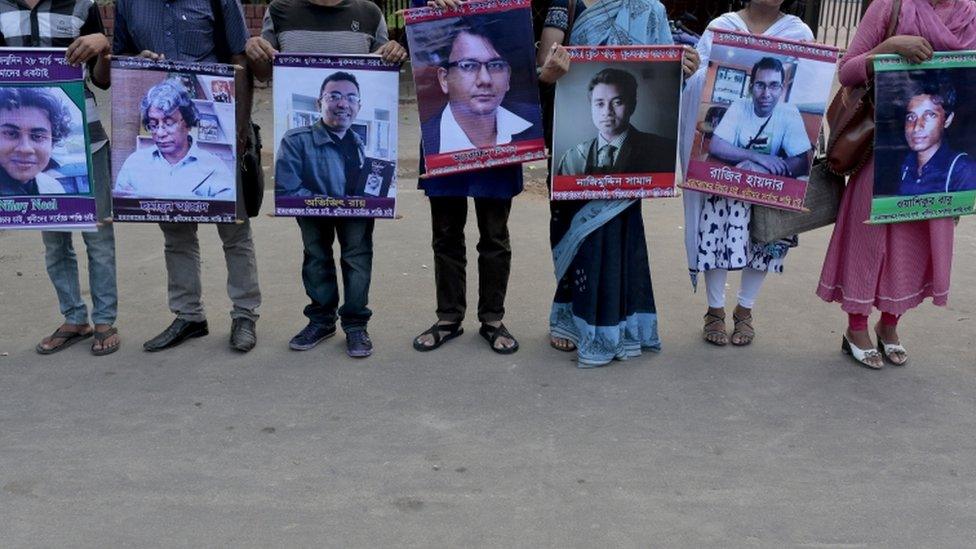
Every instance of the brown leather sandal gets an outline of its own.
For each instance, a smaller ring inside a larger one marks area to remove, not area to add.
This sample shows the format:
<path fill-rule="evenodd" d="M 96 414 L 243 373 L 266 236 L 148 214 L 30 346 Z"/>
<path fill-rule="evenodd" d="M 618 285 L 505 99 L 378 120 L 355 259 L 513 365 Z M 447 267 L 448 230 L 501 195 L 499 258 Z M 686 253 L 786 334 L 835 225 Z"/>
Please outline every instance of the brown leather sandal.
<path fill-rule="evenodd" d="M 729 341 L 726 329 L 724 316 L 720 316 L 710 313 L 705 313 L 704 318 L 703 337 L 705 341 L 713 345 L 719 346 L 723 346 L 727 345 Z M 721 323 L 721 329 L 714 328 L 714 325 Z"/>
<path fill-rule="evenodd" d="M 747 317 L 738 317 L 733 313 L 734 328 L 731 337 L 731 343 L 736 346 L 746 346 L 752 343 L 756 335 L 752 323 L 753 319 L 751 315 Z"/>

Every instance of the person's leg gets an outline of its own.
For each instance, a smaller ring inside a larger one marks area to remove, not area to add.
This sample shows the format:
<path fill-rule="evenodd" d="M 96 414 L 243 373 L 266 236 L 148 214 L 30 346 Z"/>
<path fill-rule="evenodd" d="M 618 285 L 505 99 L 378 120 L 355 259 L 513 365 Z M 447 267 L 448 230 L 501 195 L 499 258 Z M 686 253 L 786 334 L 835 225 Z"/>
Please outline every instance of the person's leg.
<path fill-rule="evenodd" d="M 256 257 L 250 222 L 246 217 L 241 224 L 233 223 L 217 224 L 218 233 L 222 241 L 224 254 L 227 270 L 227 292 L 234 306 L 230 314 L 232 319 L 245 318 L 256 321 L 258 317 L 256 310 L 261 303 L 261 294 L 259 286 Z"/>
<path fill-rule="evenodd" d="M 46 269 L 58 297 L 60 311 L 64 318 L 64 322 L 56 331 L 88 333 L 91 329 L 88 324 L 88 311 L 81 294 L 76 255 L 73 248 L 71 232 L 42 231 L 42 238 L 45 248 L 45 259 Z M 49 336 L 42 339 L 39 348 L 49 350 L 62 345 L 67 338 L 61 337 L 54 338 Z"/>
<path fill-rule="evenodd" d="M 733 313 L 734 328 L 730 341 L 735 345 L 748 345 L 755 337 L 755 332 L 752 323 L 752 310 L 766 276 L 767 272 L 746 267 L 742 271 L 740 289 L 738 293 L 738 303 Z"/>
<path fill-rule="evenodd" d="M 168 297 L 170 310 L 180 319 L 191 322 L 201 322 L 206 320 L 202 297 L 200 254 L 196 223 L 159 223 L 165 240 L 164 252 L 168 279 Z"/>
<path fill-rule="evenodd" d="M 300 228 L 304 247 L 303 254 L 302 277 L 305 290 L 310 302 L 303 310 L 310 323 L 325 327 L 333 327 L 336 322 L 336 315 L 339 299 L 335 264 L 332 251 L 332 246 L 335 236 L 334 221 L 327 218 L 300 217 L 295 218 Z"/>
<path fill-rule="evenodd" d="M 705 285 L 708 304 L 708 309 L 704 317 L 703 336 L 706 341 L 715 345 L 724 346 L 729 342 L 725 321 L 726 315 L 724 307 L 725 303 L 725 288 L 728 272 L 723 269 L 712 269 L 703 272 L 703 278 Z"/>
<path fill-rule="evenodd" d="M 512 199 L 479 199 L 474 199 L 480 237 L 478 242 L 479 292 L 478 317 L 480 322 L 498 328 L 501 324 L 505 312 L 504 305 L 510 273 L 512 255 L 508 227 L 507 225 L 512 203 Z M 494 344 L 495 349 L 509 349 L 516 346 L 516 340 L 506 336 L 497 338 Z"/>
<path fill-rule="evenodd" d="M 365 330 L 372 313 L 368 306 L 368 297 L 371 281 L 371 273 L 373 257 L 373 232 L 375 223 L 375 219 L 348 219 L 336 221 L 336 232 L 340 246 L 340 259 L 342 272 L 344 301 L 338 312 L 343 330 L 347 333 Z"/>
<path fill-rule="evenodd" d="M 460 323 L 463 319 L 466 309 L 466 259 L 464 235 L 468 204 L 466 197 L 430 197 L 432 236 L 432 247 L 434 255 L 435 286 L 436 290 L 438 325 L 448 325 Z M 436 346 L 434 334 L 425 333 L 415 338 L 415 346 L 428 347 Z M 441 330 L 441 335 L 449 334 L 449 330 Z"/>
<path fill-rule="evenodd" d="M 117 319 L 118 301 L 116 259 L 114 229 L 111 224 L 104 224 L 95 232 L 84 232 L 83 238 L 86 245 L 88 258 L 89 282 L 93 302 L 92 317 L 96 332 L 105 333 L 111 331 Z M 120 337 L 116 332 L 108 337 L 93 343 L 92 350 L 97 352 L 116 347 L 120 344 Z"/>

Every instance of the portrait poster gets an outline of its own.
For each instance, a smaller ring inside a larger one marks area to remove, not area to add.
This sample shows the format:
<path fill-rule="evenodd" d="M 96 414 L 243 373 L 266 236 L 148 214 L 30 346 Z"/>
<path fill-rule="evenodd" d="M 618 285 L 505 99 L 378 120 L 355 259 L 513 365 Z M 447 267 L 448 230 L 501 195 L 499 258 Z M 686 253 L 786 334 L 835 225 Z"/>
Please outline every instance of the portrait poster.
<path fill-rule="evenodd" d="M 386 62 L 374 55 L 279 54 L 274 57 L 275 181 L 275 216 L 306 216 L 394 218 L 396 213 L 399 80 L 399 65 Z"/>
<path fill-rule="evenodd" d="M 416 85 L 426 175 L 439 175 L 521 163 L 546 158 L 542 121 L 535 65 L 535 50 L 529 0 L 474 0 L 452 9 L 425 7 L 409 9 L 404 12 L 414 80 Z"/>
<path fill-rule="evenodd" d="M 238 219 L 237 138 L 236 121 L 235 69 L 233 65 L 152 60 L 133 57 L 112 57 L 112 121 L 113 220 L 125 222 L 232 223 Z"/>
<path fill-rule="evenodd" d="M 808 180 L 825 110 L 830 98 L 839 49 L 821 44 L 791 41 L 730 31 L 716 31 L 700 103 L 685 108 L 697 108 L 696 126 L 687 174 L 680 187 L 791 211 L 807 211 L 804 205 Z"/>
<path fill-rule="evenodd" d="M 682 78 L 682 48 L 677 46 L 619 46 L 615 47 L 570 47 L 571 70 L 560 79 L 556 87 L 551 198 L 555 200 L 651 198 L 675 196 L 675 173 L 677 162 L 677 138 Z"/>
<path fill-rule="evenodd" d="M 90 144 L 85 103 L 84 68 L 72 66 L 66 62 L 64 49 L 33 48 L 29 49 L 0 48 L 0 229 L 95 230 L 98 223 L 92 173 Z"/>
<path fill-rule="evenodd" d="M 869 223 L 893 223 L 973 214 L 976 206 L 976 74 L 976 51 L 960 52 L 936 52 L 931 60 L 918 64 L 910 64 L 897 55 L 875 56 L 875 112 L 876 120 L 874 165 L 875 175 Z"/>

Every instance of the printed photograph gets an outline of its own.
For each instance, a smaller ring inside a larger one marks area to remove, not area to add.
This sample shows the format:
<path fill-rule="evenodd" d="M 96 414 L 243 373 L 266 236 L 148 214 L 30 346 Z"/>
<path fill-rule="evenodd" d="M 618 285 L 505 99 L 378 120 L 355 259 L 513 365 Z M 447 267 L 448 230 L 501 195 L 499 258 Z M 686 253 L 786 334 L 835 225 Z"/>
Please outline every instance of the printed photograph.
<path fill-rule="evenodd" d="M 710 61 L 698 114 L 691 160 L 716 162 L 751 172 L 801 179 L 808 177 L 835 68 L 834 63 L 773 54 L 767 51 L 724 46 L 716 46 Z"/>
<path fill-rule="evenodd" d="M 875 196 L 910 196 L 938 193 L 950 193 L 976 190 L 976 119 L 976 68 L 961 68 L 879 72 L 876 77 L 876 162 Z"/>
<path fill-rule="evenodd" d="M 60 86 L 41 87 L 0 85 L 0 196 L 81 195 L 89 194 L 91 190 L 88 166 L 88 152 L 82 108 L 71 99 Z"/>
<path fill-rule="evenodd" d="M 397 154 L 397 137 L 396 128 L 398 97 L 397 72 L 388 70 L 374 71 L 369 70 L 279 66 L 275 68 L 275 134 L 276 138 L 275 189 L 276 197 L 354 197 L 393 198 L 396 191 L 395 178 Z"/>
<path fill-rule="evenodd" d="M 200 74 L 175 73 L 170 71 L 113 69 L 113 140 L 112 155 L 115 174 L 114 198 L 127 198 L 237 202 L 236 152 L 236 128 L 233 78 Z"/>
<path fill-rule="evenodd" d="M 463 163 L 439 155 L 510 145 L 516 146 L 503 154 L 513 163 L 525 161 L 516 156 L 529 152 L 541 152 L 543 133 L 530 17 L 527 8 L 432 19 L 407 24 L 414 78 L 416 84 L 424 154 L 430 170 Z M 504 163 L 504 159 L 495 155 L 496 165 Z"/>
<path fill-rule="evenodd" d="M 555 175 L 630 174 L 673 173 L 676 167 L 678 114 L 680 99 L 680 72 L 674 63 L 592 63 L 574 62 L 569 73 L 559 81 L 556 100 L 553 152 Z"/>

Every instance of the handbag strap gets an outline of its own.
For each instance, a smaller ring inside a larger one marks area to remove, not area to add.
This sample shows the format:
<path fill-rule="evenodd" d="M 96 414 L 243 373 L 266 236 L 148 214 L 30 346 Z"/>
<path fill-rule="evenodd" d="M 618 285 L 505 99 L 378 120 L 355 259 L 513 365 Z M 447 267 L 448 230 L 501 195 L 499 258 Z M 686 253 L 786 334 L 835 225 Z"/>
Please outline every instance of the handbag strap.
<path fill-rule="evenodd" d="M 885 35 L 885 40 L 892 37 L 895 34 L 900 17 L 900 8 L 903 0 L 893 0 L 888 26 Z"/>

